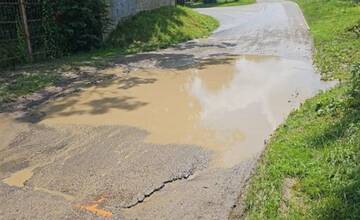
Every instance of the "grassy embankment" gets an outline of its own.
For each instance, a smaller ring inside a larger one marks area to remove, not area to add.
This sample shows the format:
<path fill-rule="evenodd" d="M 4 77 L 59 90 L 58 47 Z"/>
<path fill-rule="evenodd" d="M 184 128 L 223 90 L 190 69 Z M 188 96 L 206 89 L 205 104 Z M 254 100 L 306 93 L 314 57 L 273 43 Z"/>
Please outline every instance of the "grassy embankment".
<path fill-rule="evenodd" d="M 310 27 L 315 43 L 315 63 L 324 79 L 337 79 L 341 81 L 340 85 L 330 91 L 324 92 L 305 102 L 300 108 L 292 113 L 284 124 L 278 128 L 269 143 L 261 161 L 251 182 L 245 200 L 246 206 L 245 219 L 360 219 L 360 213 L 360 84 L 359 80 L 360 72 L 360 66 L 354 67 L 354 63 L 360 63 L 360 6 L 348 1 L 322 0 L 297 0 L 298 3 L 303 10 Z M 358 76 L 351 78 L 352 73 Z"/>
<path fill-rule="evenodd" d="M 189 7 L 194 8 L 199 8 L 216 7 L 220 7 L 237 6 L 251 4 L 256 2 L 256 0 L 217 0 L 217 2 L 215 3 L 208 3 L 206 4 L 201 1 L 195 2 L 190 5 L 189 6 Z"/>
<path fill-rule="evenodd" d="M 28 94 L 39 90 L 47 86 L 55 84 L 62 78 L 56 70 L 62 66 L 67 66 L 66 68 L 73 66 L 86 65 L 99 65 L 106 64 L 112 58 L 121 55 L 153 50 L 170 46 L 174 44 L 197 38 L 206 37 L 218 26 L 218 22 L 214 18 L 200 14 L 186 7 L 164 7 L 153 11 L 142 12 L 118 25 L 114 31 L 109 35 L 109 39 L 105 43 L 104 48 L 92 52 L 76 55 L 61 59 L 51 63 L 46 63 L 37 69 L 37 64 L 33 67 L 27 68 L 23 71 L 16 71 L 0 73 L 0 103 L 10 101 L 19 96 Z"/>

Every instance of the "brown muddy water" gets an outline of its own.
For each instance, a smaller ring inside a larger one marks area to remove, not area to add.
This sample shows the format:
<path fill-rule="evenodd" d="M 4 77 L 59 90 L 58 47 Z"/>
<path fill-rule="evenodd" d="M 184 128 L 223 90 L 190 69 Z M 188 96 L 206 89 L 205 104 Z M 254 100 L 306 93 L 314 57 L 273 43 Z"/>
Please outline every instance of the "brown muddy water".
<path fill-rule="evenodd" d="M 186 144 L 197 145 L 211 149 L 215 152 L 214 160 L 215 164 L 225 167 L 231 167 L 245 159 L 250 158 L 260 153 L 264 147 L 264 141 L 295 107 L 321 89 L 326 89 L 329 85 L 321 81 L 319 75 L 314 73 L 312 65 L 306 62 L 272 57 L 243 56 L 234 58 L 207 60 L 195 67 L 180 69 L 149 69 L 133 71 L 127 76 L 85 89 L 79 93 L 59 99 L 41 107 L 41 111 L 45 112 L 46 116 L 40 123 L 52 126 L 60 124 L 111 125 L 127 125 L 143 129 L 148 132 L 147 142 L 162 144 Z M 113 74 L 117 69 L 111 69 Z M 122 71 L 119 67 L 118 72 Z"/>

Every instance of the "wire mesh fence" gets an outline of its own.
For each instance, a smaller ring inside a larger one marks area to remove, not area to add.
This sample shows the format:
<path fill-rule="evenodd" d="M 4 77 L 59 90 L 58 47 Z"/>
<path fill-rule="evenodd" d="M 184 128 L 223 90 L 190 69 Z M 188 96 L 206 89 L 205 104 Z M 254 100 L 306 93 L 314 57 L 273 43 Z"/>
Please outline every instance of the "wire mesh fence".
<path fill-rule="evenodd" d="M 46 56 L 46 50 L 44 46 L 44 22 L 43 15 L 42 0 L 0 0 L 0 68 L 13 66 L 20 63 L 29 62 L 35 59 L 40 59 Z"/>

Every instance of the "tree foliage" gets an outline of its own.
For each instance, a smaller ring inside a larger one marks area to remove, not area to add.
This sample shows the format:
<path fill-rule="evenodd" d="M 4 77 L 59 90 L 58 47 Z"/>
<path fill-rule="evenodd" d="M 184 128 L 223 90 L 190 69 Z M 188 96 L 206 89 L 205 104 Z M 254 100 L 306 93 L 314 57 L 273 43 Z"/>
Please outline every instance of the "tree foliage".
<path fill-rule="evenodd" d="M 89 50 L 100 47 L 103 41 L 103 35 L 107 28 L 109 23 L 107 5 L 104 0 L 80 0 L 76 1 L 70 0 L 58 0 L 56 1 L 48 0 L 46 4 L 47 11 L 51 11 L 51 13 L 47 13 L 48 18 L 47 19 L 53 29 L 48 31 L 49 38 L 53 39 L 53 43 L 55 43 L 58 49 L 65 53 L 72 53 Z"/>

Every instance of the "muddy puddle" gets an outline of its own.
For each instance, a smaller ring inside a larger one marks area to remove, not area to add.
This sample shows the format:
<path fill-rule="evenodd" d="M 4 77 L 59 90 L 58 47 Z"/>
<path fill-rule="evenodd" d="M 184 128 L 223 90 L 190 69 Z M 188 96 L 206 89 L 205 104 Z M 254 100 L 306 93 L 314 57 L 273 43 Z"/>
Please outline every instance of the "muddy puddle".
<path fill-rule="evenodd" d="M 151 143 L 166 144 L 184 144 L 197 145 L 208 148 L 214 151 L 216 164 L 226 167 L 230 167 L 245 159 L 250 158 L 260 153 L 264 146 L 264 141 L 289 113 L 293 109 L 306 99 L 312 96 L 320 89 L 325 89 L 329 85 L 320 81 L 320 76 L 314 73 L 312 65 L 306 62 L 272 57 L 241 56 L 241 57 L 212 60 L 207 60 L 195 67 L 179 69 L 150 69 L 133 71 L 127 76 L 85 89 L 78 93 L 57 100 L 40 108 L 46 115 L 40 123 L 48 125 L 67 124 L 102 125 L 125 125 L 132 126 L 146 130 L 149 134 L 146 141 Z"/>

